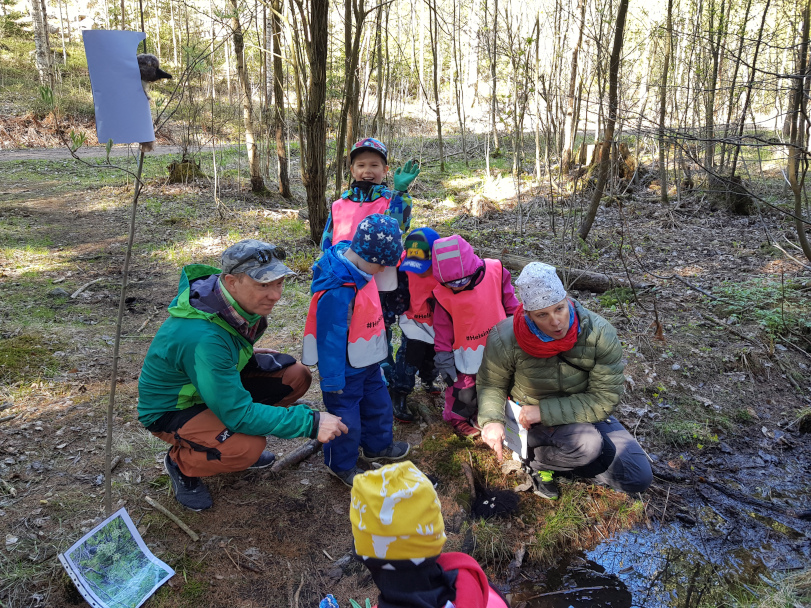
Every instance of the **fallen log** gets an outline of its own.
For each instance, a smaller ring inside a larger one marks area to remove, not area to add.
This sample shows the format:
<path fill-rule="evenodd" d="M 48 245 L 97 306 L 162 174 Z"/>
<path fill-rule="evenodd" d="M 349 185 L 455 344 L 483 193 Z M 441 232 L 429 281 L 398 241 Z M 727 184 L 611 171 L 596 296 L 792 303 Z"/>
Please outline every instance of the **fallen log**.
<path fill-rule="evenodd" d="M 647 283 L 631 282 L 625 277 L 594 272 L 581 269 L 562 267 L 556 267 L 556 272 L 567 288 L 598 293 L 603 293 L 613 288 L 620 287 L 639 289 L 651 288 L 653 284 Z M 527 264 L 537 260 L 532 258 L 506 253 L 502 253 L 489 249 L 480 249 L 481 256 L 500 260 L 508 269 L 520 272 Z"/>
<path fill-rule="evenodd" d="M 271 468 L 271 472 L 276 473 L 283 469 L 300 462 L 312 455 L 320 449 L 322 445 L 317 439 L 311 439 L 306 443 L 293 451 L 286 456 L 274 463 Z"/>

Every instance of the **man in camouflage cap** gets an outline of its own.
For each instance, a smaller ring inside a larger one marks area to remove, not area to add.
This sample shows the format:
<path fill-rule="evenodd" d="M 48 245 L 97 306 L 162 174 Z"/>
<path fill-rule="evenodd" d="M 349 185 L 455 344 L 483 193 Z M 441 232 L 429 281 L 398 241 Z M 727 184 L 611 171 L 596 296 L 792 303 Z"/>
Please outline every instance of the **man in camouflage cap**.
<path fill-rule="evenodd" d="M 265 449 L 268 434 L 284 438 L 307 436 L 326 442 L 348 431 L 340 419 L 328 413 L 314 411 L 304 404 L 293 405 L 312 384 L 309 370 L 291 356 L 263 348 L 253 348 L 268 326 L 267 316 L 281 297 L 285 277 L 295 273 L 284 264 L 285 251 L 262 241 L 246 239 L 230 247 L 222 254 L 221 269 L 196 263 L 183 268 L 177 297 L 169 305 L 169 317 L 158 331 L 146 355 L 139 382 L 139 420 L 154 435 L 172 445 L 163 460 L 179 503 L 198 512 L 213 505 L 211 494 L 199 478 L 225 472 L 264 468 L 274 463 L 275 455 Z"/>

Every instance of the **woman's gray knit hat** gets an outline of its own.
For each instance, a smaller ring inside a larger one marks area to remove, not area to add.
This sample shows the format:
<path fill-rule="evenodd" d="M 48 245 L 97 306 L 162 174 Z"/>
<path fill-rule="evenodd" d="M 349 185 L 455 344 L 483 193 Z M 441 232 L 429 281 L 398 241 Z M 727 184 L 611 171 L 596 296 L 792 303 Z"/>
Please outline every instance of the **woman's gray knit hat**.
<path fill-rule="evenodd" d="M 542 309 L 556 304 L 566 298 L 566 291 L 561 281 L 557 275 L 555 267 L 541 262 L 532 262 L 524 267 L 516 282 L 520 298 L 526 311 L 532 311 Z"/>

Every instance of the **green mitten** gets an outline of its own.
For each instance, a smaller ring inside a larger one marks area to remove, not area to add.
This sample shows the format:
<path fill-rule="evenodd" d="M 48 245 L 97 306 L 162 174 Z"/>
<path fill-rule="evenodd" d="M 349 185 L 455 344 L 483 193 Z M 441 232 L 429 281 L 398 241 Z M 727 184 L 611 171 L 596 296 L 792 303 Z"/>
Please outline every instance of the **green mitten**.
<path fill-rule="evenodd" d="M 405 192 L 419 174 L 420 170 L 418 161 L 410 160 L 404 166 L 395 170 L 393 182 L 395 191 Z"/>

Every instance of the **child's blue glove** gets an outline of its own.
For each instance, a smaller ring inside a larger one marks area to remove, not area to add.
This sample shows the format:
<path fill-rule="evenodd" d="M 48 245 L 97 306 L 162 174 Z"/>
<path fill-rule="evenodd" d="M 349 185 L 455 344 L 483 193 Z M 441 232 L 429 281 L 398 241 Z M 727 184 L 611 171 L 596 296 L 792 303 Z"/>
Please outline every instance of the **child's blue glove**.
<path fill-rule="evenodd" d="M 409 160 L 404 166 L 395 170 L 393 182 L 395 191 L 405 192 L 420 173 L 419 163 L 415 160 Z"/>

